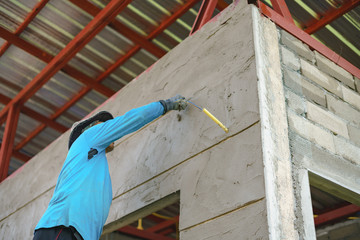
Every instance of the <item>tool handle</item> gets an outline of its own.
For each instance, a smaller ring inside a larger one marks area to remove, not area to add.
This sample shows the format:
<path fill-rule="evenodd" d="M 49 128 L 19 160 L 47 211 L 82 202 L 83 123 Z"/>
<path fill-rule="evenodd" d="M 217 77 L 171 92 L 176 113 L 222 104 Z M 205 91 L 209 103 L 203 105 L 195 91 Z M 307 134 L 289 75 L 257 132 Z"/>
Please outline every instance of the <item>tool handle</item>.
<path fill-rule="evenodd" d="M 216 123 L 227 133 L 228 132 L 228 128 L 227 128 L 214 116 L 206 109 L 204 108 L 202 109 L 205 114 L 207 115 Z"/>

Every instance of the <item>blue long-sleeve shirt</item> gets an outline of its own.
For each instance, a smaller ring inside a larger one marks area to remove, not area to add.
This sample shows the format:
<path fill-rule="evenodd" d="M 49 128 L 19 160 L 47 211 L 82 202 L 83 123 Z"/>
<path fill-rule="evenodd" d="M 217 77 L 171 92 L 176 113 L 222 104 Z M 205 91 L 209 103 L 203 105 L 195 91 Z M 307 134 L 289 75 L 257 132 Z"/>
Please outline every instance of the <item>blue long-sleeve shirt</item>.
<path fill-rule="evenodd" d="M 111 143 L 124 136 L 137 130 L 162 115 L 164 110 L 162 103 L 155 102 L 132 110 L 123 115 L 94 126 L 90 128 L 80 135 L 72 145 L 69 151 L 59 176 L 57 182 L 53 196 L 45 213 L 37 225 L 35 230 L 42 228 L 49 228 L 57 226 L 73 226 L 81 235 L 86 240 L 94 240 L 99 239 L 104 225 L 108 215 L 112 199 L 112 187 L 105 150 Z M 99 152 L 92 159 L 88 160 L 88 152 L 92 147 Z"/>

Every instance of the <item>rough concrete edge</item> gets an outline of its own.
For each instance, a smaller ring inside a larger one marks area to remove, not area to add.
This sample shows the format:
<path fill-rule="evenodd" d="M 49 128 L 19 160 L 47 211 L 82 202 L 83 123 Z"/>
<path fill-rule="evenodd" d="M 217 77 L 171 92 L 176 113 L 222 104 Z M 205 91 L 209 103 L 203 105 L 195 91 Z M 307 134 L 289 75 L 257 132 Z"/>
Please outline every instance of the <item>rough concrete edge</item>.
<path fill-rule="evenodd" d="M 360 204 L 360 189 L 356 189 L 349 186 L 345 184 L 340 182 L 331 176 L 325 173 L 323 173 L 319 171 L 309 169 L 309 186 L 310 184 L 322 190 L 352 203 L 358 205 Z"/>
<path fill-rule="evenodd" d="M 314 221 L 312 208 L 312 204 L 310 188 L 309 175 L 309 171 L 306 169 L 302 169 L 298 170 L 298 175 L 297 177 L 299 182 L 300 192 L 300 202 L 301 208 L 300 206 L 301 211 L 303 227 L 304 235 L 304 239 L 316 239 L 316 234 Z"/>
<path fill-rule="evenodd" d="M 288 129 L 284 91 L 282 81 L 282 77 L 280 59 L 278 46 L 280 45 L 269 46 L 264 36 L 275 38 L 278 43 L 276 25 L 260 15 L 258 8 L 252 5 L 253 26 L 256 62 L 256 66 L 258 81 L 258 88 L 261 123 L 261 130 L 263 154 L 264 170 L 266 191 L 267 213 L 269 232 L 269 239 L 299 239 L 298 233 L 295 227 L 295 199 L 292 188 L 291 166 L 290 159 L 290 150 L 288 134 Z M 268 86 L 272 84 L 271 82 L 279 82 L 275 86 L 277 93 L 269 91 Z M 277 109 L 279 114 L 274 114 L 273 109 Z M 266 31 L 271 31 L 274 33 L 266 35 Z M 275 71 L 271 77 L 271 70 Z M 280 134 L 284 138 L 277 138 Z M 276 69 L 270 68 L 275 65 Z M 265 25 L 270 25 L 270 28 Z M 278 157 L 283 154 L 281 158 Z"/>

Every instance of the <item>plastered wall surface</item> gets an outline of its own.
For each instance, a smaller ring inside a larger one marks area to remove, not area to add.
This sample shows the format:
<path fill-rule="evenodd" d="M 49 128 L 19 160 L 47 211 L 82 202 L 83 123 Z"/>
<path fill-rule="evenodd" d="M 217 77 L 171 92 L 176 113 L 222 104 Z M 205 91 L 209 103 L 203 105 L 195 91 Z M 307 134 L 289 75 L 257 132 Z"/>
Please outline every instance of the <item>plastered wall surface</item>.
<path fill-rule="evenodd" d="M 151 68 L 129 84 L 97 110 L 107 110 L 116 115 L 120 115 L 131 109 L 157 100 L 171 97 L 179 93 L 205 107 L 222 121 L 230 129 L 228 135 L 204 114 L 192 106 L 182 112 L 171 112 L 151 123 L 142 129 L 116 142 L 115 150 L 108 157 L 113 187 L 113 201 L 108 219 L 104 228 L 105 233 L 116 229 L 126 224 L 132 213 L 177 192 L 180 200 L 180 219 L 179 226 L 181 239 L 237 239 L 242 236 L 246 239 L 267 239 L 269 235 L 265 191 L 263 157 L 257 78 L 254 47 L 252 7 L 243 1 L 237 1 L 195 34 L 187 39 L 160 60 Z M 13 176 L 0 184 L 0 236 L 10 236 L 5 239 L 31 239 L 33 229 L 44 212 L 50 199 L 66 153 L 69 131 L 35 157 Z"/>

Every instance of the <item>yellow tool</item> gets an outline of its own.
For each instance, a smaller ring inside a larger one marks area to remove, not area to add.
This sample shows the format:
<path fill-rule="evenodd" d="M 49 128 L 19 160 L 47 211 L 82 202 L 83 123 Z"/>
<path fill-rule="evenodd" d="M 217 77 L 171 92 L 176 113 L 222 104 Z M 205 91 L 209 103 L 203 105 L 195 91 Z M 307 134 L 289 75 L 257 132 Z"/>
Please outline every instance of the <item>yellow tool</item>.
<path fill-rule="evenodd" d="M 213 115 L 206 109 L 204 108 L 202 108 L 198 106 L 194 103 L 188 100 L 185 100 L 190 103 L 202 111 L 216 123 L 227 133 L 228 133 L 228 128 L 227 128 Z"/>

